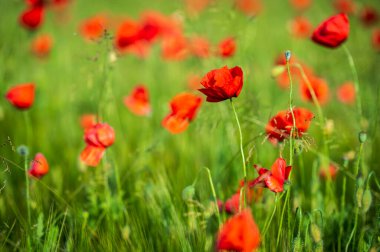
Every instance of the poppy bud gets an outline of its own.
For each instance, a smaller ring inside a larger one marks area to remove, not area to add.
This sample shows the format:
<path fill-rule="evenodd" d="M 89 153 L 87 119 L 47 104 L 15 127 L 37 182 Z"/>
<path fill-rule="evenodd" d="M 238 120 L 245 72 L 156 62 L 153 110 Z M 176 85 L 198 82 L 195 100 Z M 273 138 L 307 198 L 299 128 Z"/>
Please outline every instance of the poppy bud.
<path fill-rule="evenodd" d="M 360 143 L 365 143 L 367 139 L 367 133 L 362 131 L 362 132 L 359 133 L 359 139 Z"/>
<path fill-rule="evenodd" d="M 362 212 L 365 213 L 368 211 L 372 203 L 372 195 L 370 190 L 368 189 L 367 188 L 364 192 L 362 201 L 363 209 L 362 207 Z"/>
<path fill-rule="evenodd" d="M 21 145 L 17 147 L 17 153 L 21 156 L 25 157 L 29 155 L 29 151 L 28 147 L 24 145 Z"/>
<path fill-rule="evenodd" d="M 193 185 L 191 185 L 186 187 L 185 187 L 182 192 L 182 199 L 187 202 L 187 201 L 191 201 L 194 197 L 195 193 L 195 189 Z"/>
<path fill-rule="evenodd" d="M 362 207 L 363 193 L 364 191 L 362 186 L 359 186 L 356 191 L 356 195 L 355 193 L 356 199 L 356 203 L 358 208 L 361 208 Z"/>
<path fill-rule="evenodd" d="M 285 58 L 287 62 L 289 62 L 291 57 L 291 51 L 289 50 L 288 49 L 285 53 Z"/>

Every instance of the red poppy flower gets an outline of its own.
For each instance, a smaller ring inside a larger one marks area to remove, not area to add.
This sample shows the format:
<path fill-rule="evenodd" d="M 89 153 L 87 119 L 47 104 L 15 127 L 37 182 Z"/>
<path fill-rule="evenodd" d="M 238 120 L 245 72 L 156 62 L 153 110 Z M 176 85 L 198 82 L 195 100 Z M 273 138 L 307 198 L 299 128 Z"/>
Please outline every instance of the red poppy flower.
<path fill-rule="evenodd" d="M 188 82 L 188 88 L 192 90 L 196 90 L 200 88 L 201 86 L 200 81 L 201 83 L 202 78 L 198 75 L 194 74 L 190 74 L 188 77 L 187 84 Z"/>
<path fill-rule="evenodd" d="M 325 104 L 328 101 L 329 97 L 329 89 L 327 84 L 325 80 L 320 78 L 314 77 L 309 77 L 309 82 L 310 80 L 311 87 L 314 91 L 316 97 L 318 101 L 321 105 Z M 312 96 L 308 87 L 306 83 L 303 81 L 300 86 L 301 96 L 305 101 L 313 102 Z"/>
<path fill-rule="evenodd" d="M 345 41 L 346 41 L 349 35 L 349 28 L 350 30 L 349 20 L 347 15 L 343 13 L 336 15 L 331 17 L 320 24 L 314 31 L 311 38 L 315 43 L 331 48 L 335 48 L 341 45 Z"/>
<path fill-rule="evenodd" d="M 199 97 L 190 93 L 182 93 L 175 96 L 170 103 L 171 109 L 171 113 L 164 118 L 162 122 L 163 127 L 165 127 L 170 133 L 175 134 L 180 133 L 187 129 L 190 122 L 194 119 L 199 108 L 203 100 Z"/>
<path fill-rule="evenodd" d="M 360 13 L 360 19 L 364 25 L 369 26 L 370 26 L 374 24 L 378 21 L 379 17 L 378 12 L 373 7 L 367 6 L 363 8 Z"/>
<path fill-rule="evenodd" d="M 237 213 L 239 211 L 240 199 L 240 192 L 238 192 L 234 194 L 227 200 L 226 201 L 224 205 L 225 209 L 225 210 L 227 213 L 232 214 Z"/>
<path fill-rule="evenodd" d="M 94 167 L 98 165 L 105 152 L 106 148 L 102 147 L 98 147 L 90 145 L 87 145 L 83 151 L 81 152 L 80 157 L 81 161 L 88 166 L 90 166 Z"/>
<path fill-rule="evenodd" d="M 223 68 L 213 70 L 207 73 L 203 78 L 201 82 L 204 88 L 199 89 L 199 91 L 206 95 L 208 102 L 219 102 L 234 97 L 238 97 L 241 91 L 243 84 L 243 72 L 241 68 L 237 66 L 230 69 L 226 66 L 222 67 Z"/>
<path fill-rule="evenodd" d="M 336 178 L 338 172 L 338 168 L 335 165 L 331 164 L 330 163 L 328 170 L 323 168 L 320 169 L 320 174 L 319 174 L 321 178 L 325 179 L 329 179 L 328 178 L 329 175 L 329 178 L 334 179 Z M 329 174 L 326 173 L 328 172 Z"/>
<path fill-rule="evenodd" d="M 210 53 L 210 45 L 209 41 L 205 38 L 201 37 L 194 37 L 190 39 L 189 48 L 192 54 L 197 57 L 201 58 L 205 58 L 209 57 Z"/>
<path fill-rule="evenodd" d="M 80 33 L 85 39 L 92 40 L 96 40 L 102 37 L 107 27 L 107 21 L 106 17 L 101 15 L 98 15 L 87 19 L 83 21 L 82 22 L 79 28 Z"/>
<path fill-rule="evenodd" d="M 46 3 L 46 1 L 44 0 L 25 0 L 26 4 L 32 7 L 39 7 L 37 6 L 41 7 L 45 5 Z"/>
<path fill-rule="evenodd" d="M 236 43 L 234 38 L 230 37 L 228 37 L 220 42 L 218 46 L 218 55 L 225 58 L 231 57 L 235 54 L 236 48 Z"/>
<path fill-rule="evenodd" d="M 210 4 L 211 0 L 185 0 L 186 5 L 186 9 L 192 14 L 196 14 L 204 10 Z"/>
<path fill-rule="evenodd" d="M 295 18 L 290 22 L 289 27 L 290 31 L 293 36 L 297 38 L 305 38 L 309 37 L 312 31 L 312 26 L 309 20 L 305 17 L 300 16 Z"/>
<path fill-rule="evenodd" d="M 96 115 L 92 114 L 83 114 L 80 119 L 80 123 L 81 127 L 85 130 L 89 128 L 90 128 L 95 125 L 97 121 L 96 119 Z"/>
<path fill-rule="evenodd" d="M 380 51 L 380 29 L 375 29 L 372 33 L 372 44 L 375 50 Z"/>
<path fill-rule="evenodd" d="M 161 48 L 161 53 L 163 58 L 167 60 L 182 60 L 186 58 L 188 56 L 189 52 L 189 46 L 187 41 L 185 37 L 184 38 L 182 34 L 176 34 L 174 35 L 165 37 L 162 41 Z"/>
<path fill-rule="evenodd" d="M 149 42 L 151 42 L 157 39 L 163 32 L 167 23 L 167 19 L 165 16 L 158 12 L 152 11 L 147 11 L 142 14 L 142 16 L 141 27 L 139 33 L 139 38 Z"/>
<path fill-rule="evenodd" d="M 288 180 L 289 175 L 292 168 L 292 166 L 286 166 L 286 161 L 282 158 L 277 158 L 273 165 L 272 164 L 271 170 L 268 170 L 264 168 L 260 168 L 256 166 L 255 167 L 258 171 L 259 175 L 260 176 L 248 185 L 251 186 L 255 186 L 260 184 L 266 187 L 275 193 L 282 192 L 284 188 L 284 184 L 286 180 Z"/>
<path fill-rule="evenodd" d="M 51 50 L 53 43 L 53 41 L 50 35 L 46 34 L 44 35 L 40 35 L 34 39 L 31 45 L 31 50 L 35 56 L 36 55 L 38 57 L 44 57 L 48 56 Z"/>
<path fill-rule="evenodd" d="M 151 113 L 151 109 L 149 101 L 149 95 L 148 91 L 146 87 L 142 85 L 140 85 L 135 87 L 130 95 L 124 98 L 124 103 L 131 112 L 137 115 L 145 116 L 150 114 Z"/>
<path fill-rule="evenodd" d="M 8 91 L 5 97 L 12 105 L 19 109 L 27 109 L 32 106 L 34 101 L 35 95 L 35 84 L 33 83 L 27 83 L 23 84 L 20 84 L 15 86 L 8 90 Z"/>
<path fill-rule="evenodd" d="M 33 30 L 37 29 L 43 23 L 44 15 L 44 8 L 39 6 L 35 7 L 31 7 L 30 9 L 28 9 L 22 13 L 19 20 L 20 20 L 21 25 L 25 27 L 26 29 Z"/>
<path fill-rule="evenodd" d="M 115 40 L 116 47 L 120 50 L 124 49 L 129 46 L 131 45 L 140 39 L 140 36 L 139 38 L 141 28 L 140 24 L 134 20 L 128 19 L 123 22 L 119 27 L 116 33 Z"/>
<path fill-rule="evenodd" d="M 290 2 L 294 9 L 299 10 L 304 10 L 308 8 L 312 3 L 312 1 L 310 0 L 290 0 Z"/>
<path fill-rule="evenodd" d="M 269 140 L 275 143 L 278 141 L 280 142 L 284 140 L 285 138 L 289 138 L 293 124 L 293 117 L 289 109 L 284 111 L 280 111 L 278 114 L 271 118 L 266 127 L 266 132 Z M 310 123 L 314 116 L 314 114 L 308 110 L 303 108 L 294 108 L 293 111 L 296 130 L 293 133 L 293 137 L 302 137 L 303 133 L 307 131 L 310 125 Z"/>
<path fill-rule="evenodd" d="M 235 0 L 235 4 L 237 9 L 244 13 L 245 15 L 250 16 L 254 16 L 260 13 L 262 9 L 262 7 L 261 0 Z"/>
<path fill-rule="evenodd" d="M 105 148 L 110 146 L 114 143 L 115 135 L 114 131 L 112 127 L 105 123 L 98 123 L 87 129 L 85 133 L 85 142 L 89 145 L 97 147 L 103 147 Z"/>
<path fill-rule="evenodd" d="M 40 178 L 47 174 L 49 170 L 49 166 L 47 161 L 43 154 L 39 153 L 38 152 L 35 156 L 34 160 L 31 163 L 31 167 L 28 172 L 30 176 L 37 177 L 35 178 Z"/>
<path fill-rule="evenodd" d="M 346 13 L 347 14 L 351 14 L 355 12 L 356 7 L 355 3 L 351 0 L 335 0 L 333 4 L 335 8 L 338 12 Z"/>
<path fill-rule="evenodd" d="M 356 95 L 356 93 L 354 85 L 352 82 L 347 82 L 338 87 L 337 92 L 337 96 L 339 101 L 346 104 L 350 104 L 354 103 Z"/>
<path fill-rule="evenodd" d="M 217 250 L 230 250 L 237 251 L 250 252 L 255 250 L 259 247 L 260 241 L 260 235 L 259 230 L 252 216 L 250 209 L 245 209 L 245 210 L 237 214 L 230 218 L 224 223 L 219 232 L 217 240 Z"/>

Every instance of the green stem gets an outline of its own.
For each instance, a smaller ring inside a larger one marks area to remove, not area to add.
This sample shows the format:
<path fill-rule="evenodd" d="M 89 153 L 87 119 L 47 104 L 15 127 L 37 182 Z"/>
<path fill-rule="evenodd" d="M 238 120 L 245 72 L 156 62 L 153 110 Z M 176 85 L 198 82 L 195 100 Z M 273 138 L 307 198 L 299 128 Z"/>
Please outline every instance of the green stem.
<path fill-rule="evenodd" d="M 24 167 L 25 173 L 26 192 L 26 197 L 27 215 L 28 220 L 27 223 L 27 245 L 28 251 L 31 251 L 31 243 L 30 236 L 31 218 L 30 199 L 30 188 L 29 184 L 28 165 L 28 159 L 26 155 L 25 157 Z"/>
<path fill-rule="evenodd" d="M 360 123 L 362 119 L 362 106 L 361 102 L 360 91 L 359 80 L 355 65 L 353 58 L 347 46 L 345 45 L 342 46 L 345 52 L 348 59 L 349 63 L 353 76 L 354 80 L 354 84 L 356 96 L 356 103 L 357 111 L 359 122 Z"/>
<path fill-rule="evenodd" d="M 346 245 L 345 251 L 347 252 L 352 239 L 353 239 L 355 233 L 357 228 L 358 218 L 359 213 L 359 209 L 360 208 L 356 207 L 355 216 L 355 222 L 354 227 L 351 233 L 348 241 Z"/>
<path fill-rule="evenodd" d="M 289 188 L 286 193 L 286 196 L 282 211 L 281 215 L 280 224 L 278 231 L 277 239 L 276 243 L 276 247 L 278 248 L 279 242 L 281 235 L 282 228 L 283 222 L 285 211 L 285 210 L 287 207 L 288 201 L 289 203 L 290 191 L 291 189 Z"/>
<path fill-rule="evenodd" d="M 293 134 L 296 129 L 296 125 L 295 118 L 293 110 L 293 84 L 291 75 L 289 62 L 287 58 L 286 63 L 286 64 L 288 76 L 290 83 L 289 102 L 289 109 L 291 113 L 292 117 L 292 123 L 293 123 L 290 134 L 289 141 L 290 146 L 289 149 L 289 165 L 291 166 L 293 163 L 294 144 Z M 290 178 L 290 173 L 289 176 Z"/>
<path fill-rule="evenodd" d="M 210 170 L 208 168 L 204 167 L 204 168 L 206 171 L 207 172 L 210 185 L 212 192 L 214 202 L 215 206 L 215 209 L 218 220 L 219 226 L 221 226 L 221 220 L 220 216 L 219 209 L 217 201 L 216 193 L 212 179 Z"/>
<path fill-rule="evenodd" d="M 243 205 L 243 209 L 245 208 L 246 204 L 247 183 L 247 175 L 245 159 L 243 147 L 243 141 L 242 132 L 239 120 L 232 98 L 230 100 L 232 108 L 234 113 L 238 128 L 239 132 L 240 144 L 240 150 L 242 158 L 243 165 L 244 183 L 244 190 Z"/>
<path fill-rule="evenodd" d="M 271 223 L 275 213 L 276 212 L 277 204 L 278 195 L 276 193 L 275 198 L 275 203 L 274 208 L 269 220 L 265 223 L 264 228 L 262 233 L 262 237 L 265 237 L 265 235 Z"/>
<path fill-rule="evenodd" d="M 360 167 L 361 159 L 362 154 L 363 150 L 364 143 L 360 143 L 359 151 L 356 163 L 355 164 L 355 171 L 354 176 L 356 177 L 358 176 Z"/>

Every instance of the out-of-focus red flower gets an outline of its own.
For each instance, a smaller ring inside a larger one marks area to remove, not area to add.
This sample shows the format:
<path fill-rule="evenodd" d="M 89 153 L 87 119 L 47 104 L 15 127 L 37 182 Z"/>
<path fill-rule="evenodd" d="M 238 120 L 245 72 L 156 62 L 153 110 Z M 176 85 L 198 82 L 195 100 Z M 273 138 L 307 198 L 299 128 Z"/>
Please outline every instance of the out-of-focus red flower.
<path fill-rule="evenodd" d="M 255 167 L 258 171 L 259 175 L 259 177 L 249 184 L 250 187 L 255 186 L 260 184 L 266 187 L 272 191 L 276 193 L 281 192 L 284 190 L 284 184 L 287 179 L 288 179 L 292 166 L 286 166 L 286 161 L 282 158 L 277 158 L 273 165 L 272 164 L 271 170 L 268 170 L 264 168 L 255 166 Z"/>
<path fill-rule="evenodd" d="M 28 9 L 21 13 L 19 20 L 22 26 L 30 30 L 34 30 L 41 26 L 42 22 L 43 24 L 44 14 L 44 8 L 39 6 L 35 7 L 32 7 Z"/>
<path fill-rule="evenodd" d="M 83 129 L 86 130 L 90 128 L 95 125 L 97 121 L 96 119 L 96 115 L 94 114 L 83 114 L 80 119 L 80 124 Z"/>
<path fill-rule="evenodd" d="M 239 213 L 238 213 L 230 218 L 224 223 L 219 232 L 217 240 L 217 250 L 228 250 L 248 252 L 255 251 L 259 247 L 260 241 L 260 235 L 259 230 L 252 216 L 250 209 L 246 209 Z"/>
<path fill-rule="evenodd" d="M 314 91 L 316 97 L 318 101 L 322 106 L 324 104 L 328 101 L 329 97 L 329 89 L 327 84 L 325 80 L 314 76 L 313 77 L 309 77 L 309 82 L 310 80 L 311 87 Z M 301 96 L 305 101 L 313 102 L 312 96 L 310 91 L 306 83 L 306 82 L 303 81 L 300 86 Z"/>
<path fill-rule="evenodd" d="M 70 0 L 54 0 L 51 2 L 54 7 L 61 7 L 59 8 L 67 6 L 69 4 Z"/>
<path fill-rule="evenodd" d="M 310 7 L 312 3 L 312 0 L 290 0 L 290 2 L 293 8 L 300 11 L 303 10 L 304 10 Z"/>
<path fill-rule="evenodd" d="M 46 1 L 44 0 L 25 0 L 25 3 L 31 7 L 41 7 L 45 5 L 46 3 Z"/>
<path fill-rule="evenodd" d="M 328 168 L 328 169 L 321 168 L 320 170 L 320 174 L 319 174 L 321 178 L 325 179 L 332 178 L 330 179 L 335 179 L 337 175 L 338 171 L 338 169 L 334 164 L 330 164 Z M 327 171 L 329 174 L 326 173 L 326 169 Z"/>
<path fill-rule="evenodd" d="M 248 16 L 254 16 L 260 13 L 262 9 L 262 5 L 261 0 L 235 0 L 236 8 Z"/>
<path fill-rule="evenodd" d="M 116 33 L 115 40 L 116 47 L 120 50 L 122 50 L 129 46 L 133 44 L 140 39 L 140 35 L 141 27 L 139 23 L 131 19 L 128 19 L 123 22 L 119 27 Z"/>
<path fill-rule="evenodd" d="M 152 11 L 147 11 L 142 14 L 141 27 L 139 33 L 139 38 L 145 40 L 149 42 L 151 42 L 157 39 L 163 32 L 167 23 L 167 19 L 165 16 L 158 12 Z"/>
<path fill-rule="evenodd" d="M 310 35 L 312 31 L 312 26 L 309 20 L 305 17 L 299 16 L 300 17 L 295 17 L 289 24 L 289 28 L 292 35 L 297 38 L 308 38 Z"/>
<path fill-rule="evenodd" d="M 196 90 L 200 88 L 201 86 L 200 81 L 201 83 L 202 78 L 198 75 L 194 74 L 190 74 L 188 77 L 188 85 L 189 89 L 194 90 Z"/>
<path fill-rule="evenodd" d="M 278 84 L 281 88 L 285 89 L 289 87 L 290 86 L 290 82 L 287 70 L 286 64 L 286 60 L 284 54 L 281 54 L 276 58 L 275 63 L 276 74 L 272 77 L 275 77 Z M 312 70 L 310 69 L 305 65 L 300 62 L 296 57 L 292 56 L 289 62 L 290 66 L 290 70 L 292 78 L 293 84 L 302 79 L 302 78 L 301 74 L 299 70 L 294 64 L 300 64 L 306 75 L 308 76 L 312 74 Z"/>
<path fill-rule="evenodd" d="M 266 127 L 266 132 L 268 137 L 270 141 L 275 142 L 277 141 L 282 142 L 285 138 L 289 138 L 293 124 L 293 116 L 289 110 L 285 110 L 278 113 L 278 114 L 271 118 Z M 303 133 L 307 131 L 310 125 L 310 123 L 314 116 L 314 114 L 308 110 L 303 108 L 294 108 L 293 111 L 296 130 L 293 133 L 293 137 L 302 137 Z"/>
<path fill-rule="evenodd" d="M 131 112 L 137 115 L 143 116 L 147 116 L 151 113 L 151 109 L 149 101 L 149 94 L 147 88 L 143 85 L 139 85 L 135 87 L 130 95 L 124 98 L 124 103 Z"/>
<path fill-rule="evenodd" d="M 107 20 L 105 16 L 101 15 L 97 15 L 95 16 L 87 19 L 83 21 L 82 22 L 79 28 L 80 34 L 85 38 L 89 40 L 96 40 L 102 37 L 104 33 L 104 32 L 107 28 Z"/>
<path fill-rule="evenodd" d="M 195 56 L 201 58 L 205 58 L 209 57 L 210 53 L 210 45 L 209 41 L 205 38 L 197 36 L 190 39 L 189 46 L 191 53 Z"/>
<path fill-rule="evenodd" d="M 211 0 L 185 0 L 186 5 L 186 9 L 192 14 L 196 14 L 204 10 L 210 4 Z"/>
<path fill-rule="evenodd" d="M 374 31 L 373 29 L 372 36 L 372 44 L 374 48 L 376 51 L 380 51 L 380 29 L 375 29 Z"/>
<path fill-rule="evenodd" d="M 80 158 L 86 165 L 91 166 L 97 166 L 101 159 L 107 147 L 110 147 L 114 142 L 115 138 L 115 134 L 113 128 L 106 123 L 97 123 L 86 129 L 84 138 L 86 143 L 86 148 L 80 153 Z"/>
<path fill-rule="evenodd" d="M 230 69 L 226 66 L 219 69 L 215 69 L 207 73 L 203 78 L 201 82 L 204 88 L 199 89 L 199 91 L 206 95 L 208 102 L 219 102 L 234 97 L 238 97 L 240 93 L 243 86 L 243 72 L 240 67 L 236 66 Z"/>
<path fill-rule="evenodd" d="M 35 84 L 33 83 L 24 83 L 26 84 L 21 84 L 11 87 L 6 94 L 6 99 L 15 107 L 19 109 L 26 109 L 30 108 L 33 104 L 35 96 Z"/>
<path fill-rule="evenodd" d="M 225 206 L 225 211 L 230 214 L 233 214 L 238 212 L 239 211 L 240 199 L 240 192 L 236 192 L 238 193 L 233 194 L 229 199 L 225 201 L 224 208 Z"/>
<path fill-rule="evenodd" d="M 379 15 L 377 11 L 377 10 L 372 7 L 368 6 L 367 6 L 363 8 L 360 13 L 360 16 L 359 16 L 362 23 L 366 26 L 370 26 L 376 24 L 379 19 Z"/>
<path fill-rule="evenodd" d="M 28 172 L 30 176 L 32 176 L 36 178 L 41 178 L 48 173 L 49 169 L 49 166 L 47 161 L 45 157 L 42 153 L 37 153 L 35 156 L 35 157 L 31 163 L 31 167 Z"/>
<path fill-rule="evenodd" d="M 356 5 L 355 5 L 354 1 L 350 0 L 335 0 L 333 4 L 335 8 L 338 12 L 340 12 L 348 14 L 352 14 L 354 13 L 356 9 Z"/>
<path fill-rule="evenodd" d="M 315 43 L 331 48 L 335 48 L 341 45 L 345 41 L 346 41 L 349 35 L 350 26 L 349 21 L 347 14 L 341 13 L 336 15 L 329 18 L 321 23 L 314 31 L 311 38 Z"/>
<path fill-rule="evenodd" d="M 234 38 L 230 37 L 229 37 L 227 38 L 226 38 L 221 41 L 220 42 L 218 46 L 218 55 L 224 58 L 232 57 L 235 53 L 236 49 L 236 43 Z"/>
<path fill-rule="evenodd" d="M 84 138 L 86 143 L 89 145 L 97 147 L 103 147 L 105 148 L 111 146 L 114 142 L 115 138 L 115 134 L 113 128 L 106 123 L 98 123 L 89 128 L 85 131 L 85 136 Z"/>
<path fill-rule="evenodd" d="M 31 46 L 31 50 L 35 56 L 36 55 L 38 57 L 44 57 L 48 56 L 51 50 L 53 44 L 53 40 L 51 36 L 47 34 L 43 34 L 45 35 L 40 35 L 33 40 Z"/>
<path fill-rule="evenodd" d="M 351 82 L 347 82 L 338 87 L 337 92 L 337 97 L 340 102 L 347 104 L 351 104 L 355 102 L 356 93 L 355 90 L 354 84 Z"/>
<path fill-rule="evenodd" d="M 184 38 L 182 34 L 176 34 L 178 35 L 174 35 L 163 38 L 162 42 L 161 47 L 162 52 L 161 53 L 163 58 L 167 60 L 182 60 L 186 58 L 188 56 L 189 52 L 189 48 L 188 43 L 185 37 Z"/>
<path fill-rule="evenodd" d="M 199 108 L 202 102 L 201 98 L 193 94 L 189 93 L 182 93 L 175 96 L 170 103 L 171 113 L 164 118 L 162 122 L 163 127 L 167 129 L 170 133 L 175 134 L 180 133 L 186 130 L 190 122 L 194 119 Z"/>

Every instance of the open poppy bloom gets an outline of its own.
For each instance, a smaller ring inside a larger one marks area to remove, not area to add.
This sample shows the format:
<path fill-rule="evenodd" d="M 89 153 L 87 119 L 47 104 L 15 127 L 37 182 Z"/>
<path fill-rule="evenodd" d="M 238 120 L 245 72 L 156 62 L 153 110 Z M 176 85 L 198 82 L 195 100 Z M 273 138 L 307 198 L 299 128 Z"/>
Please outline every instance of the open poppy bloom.
<path fill-rule="evenodd" d="M 349 24 L 349 20 L 347 15 L 343 13 L 336 15 L 331 17 L 321 23 L 314 31 L 311 38 L 315 43 L 331 48 L 335 48 L 341 45 L 345 41 L 346 41 L 349 35 L 350 26 Z"/>
<path fill-rule="evenodd" d="M 31 46 L 31 50 L 35 56 L 36 55 L 38 57 L 44 57 L 48 56 L 51 50 L 53 43 L 53 41 L 50 35 L 46 34 L 45 35 L 41 35 L 35 38 Z"/>
<path fill-rule="evenodd" d="M 80 33 L 85 39 L 90 40 L 96 40 L 102 37 L 107 27 L 107 20 L 105 16 L 101 15 L 98 15 L 87 19 L 83 21 L 82 22 L 79 28 Z"/>
<path fill-rule="evenodd" d="M 34 30 L 38 28 L 43 23 L 44 13 L 44 8 L 41 6 L 37 6 L 39 5 L 35 6 L 34 8 L 34 6 L 28 9 L 22 13 L 19 19 L 22 26 L 30 30 Z"/>
<path fill-rule="evenodd" d="M 49 170 L 49 166 L 47 161 L 43 154 L 39 153 L 38 152 L 35 156 L 35 157 L 31 163 L 31 167 L 28 172 L 30 176 L 32 176 L 36 178 L 40 178 L 47 174 Z"/>
<path fill-rule="evenodd" d="M 140 39 L 140 33 L 141 27 L 139 23 L 131 19 L 127 19 L 121 24 L 117 30 L 115 38 L 115 42 L 116 48 L 122 51 L 123 50 L 129 46 L 130 46 Z"/>
<path fill-rule="evenodd" d="M 240 192 L 236 192 L 238 193 L 233 194 L 230 198 L 226 200 L 224 205 L 226 213 L 232 214 L 237 213 L 239 211 L 240 199 Z"/>
<path fill-rule="evenodd" d="M 192 54 L 193 55 L 200 58 L 205 58 L 209 57 L 210 53 L 210 45 L 209 41 L 205 38 L 201 37 L 194 37 L 190 39 L 189 47 Z"/>
<path fill-rule="evenodd" d="M 150 114 L 151 113 L 151 109 L 149 101 L 149 95 L 148 91 L 146 87 L 142 85 L 140 85 L 135 87 L 130 95 L 124 98 L 124 103 L 131 112 L 137 115 L 146 116 Z"/>
<path fill-rule="evenodd" d="M 348 14 L 353 14 L 355 12 L 356 8 L 356 6 L 353 0 L 335 0 L 333 4 L 335 8 L 338 12 L 340 12 Z"/>
<path fill-rule="evenodd" d="M 346 104 L 350 104 L 354 103 L 356 95 L 356 93 L 354 85 L 352 82 L 348 82 L 343 84 L 337 89 L 337 96 L 339 101 Z"/>
<path fill-rule="evenodd" d="M 80 155 L 80 159 L 88 166 L 97 166 L 101 159 L 106 149 L 113 144 L 115 139 L 115 135 L 114 131 L 112 127 L 105 123 L 97 123 L 91 127 L 86 130 L 84 138 L 87 145 Z"/>
<path fill-rule="evenodd" d="M 312 0 L 290 0 L 290 2 L 294 9 L 299 10 L 304 10 L 311 6 Z"/>
<path fill-rule="evenodd" d="M 254 16 L 258 14 L 259 14 L 262 9 L 262 4 L 260 0 L 235 0 L 235 4 L 237 9 L 244 13 L 245 15 L 250 16 Z"/>
<path fill-rule="evenodd" d="M 297 38 L 305 38 L 309 37 L 312 31 L 312 26 L 309 20 L 305 17 L 299 16 L 300 17 L 295 17 L 289 24 L 289 28 L 292 35 Z"/>
<path fill-rule="evenodd" d="M 221 41 L 218 46 L 218 55 L 224 58 L 232 57 L 235 53 L 236 49 L 236 43 L 234 38 L 230 37 Z"/>
<path fill-rule="evenodd" d="M 27 109 L 32 106 L 34 101 L 35 95 L 35 84 L 33 83 L 27 83 L 23 84 L 20 84 L 15 86 L 8 90 L 8 91 L 5 97 L 13 106 L 19 109 Z"/>
<path fill-rule="evenodd" d="M 164 37 L 162 41 L 161 48 L 161 54 L 164 59 L 169 60 L 182 60 L 186 58 L 189 54 L 189 47 L 188 42 L 185 37 L 181 34 L 175 34 L 173 35 Z"/>
<path fill-rule="evenodd" d="M 314 77 L 309 77 L 309 80 L 312 88 L 318 101 L 321 105 L 325 104 L 328 101 L 329 97 L 329 89 L 327 84 L 325 80 L 320 78 Z M 312 96 L 310 91 L 306 82 L 302 82 L 300 86 L 301 96 L 305 101 L 313 102 Z"/>
<path fill-rule="evenodd" d="M 289 110 L 285 110 L 278 113 L 278 114 L 271 118 L 266 127 L 266 132 L 269 140 L 274 143 L 278 142 L 282 142 L 282 141 L 290 136 L 293 125 L 293 116 Z M 310 123 L 314 116 L 314 114 L 308 110 L 303 108 L 294 108 L 293 111 L 295 124 L 295 128 L 293 133 L 293 137 L 302 137 L 303 133 L 307 131 L 310 125 Z"/>
<path fill-rule="evenodd" d="M 223 68 L 213 70 L 207 73 L 203 78 L 201 82 L 204 88 L 199 89 L 199 91 L 206 95 L 208 102 L 219 102 L 234 97 L 238 97 L 241 91 L 243 84 L 243 72 L 241 68 L 237 66 L 230 69 L 226 66 L 222 67 Z"/>
<path fill-rule="evenodd" d="M 96 119 L 96 115 L 94 114 L 83 114 L 80 119 L 80 123 L 81 127 L 85 130 L 90 128 L 94 125 L 95 125 L 97 120 Z"/>
<path fill-rule="evenodd" d="M 372 44 L 375 50 L 380 51 L 380 29 L 375 29 L 374 31 L 373 29 L 372 36 Z"/>
<path fill-rule="evenodd" d="M 260 241 L 260 235 L 259 230 L 252 216 L 251 212 L 249 207 L 241 212 L 236 214 L 227 220 L 223 225 L 220 230 L 218 234 L 217 243 L 217 250 L 229 250 L 247 252 L 251 252 L 255 250 L 259 247 Z"/>
<path fill-rule="evenodd" d="M 373 7 L 367 6 L 363 8 L 360 13 L 360 19 L 362 23 L 366 26 L 370 26 L 376 24 L 379 18 L 378 12 Z"/>
<path fill-rule="evenodd" d="M 292 166 L 286 166 L 286 161 L 282 158 L 277 158 L 270 170 L 261 167 L 255 166 L 256 170 L 258 171 L 259 177 L 249 183 L 249 187 L 253 187 L 259 185 L 266 187 L 272 191 L 276 193 L 281 192 L 284 190 L 284 184 L 288 179 Z"/>
<path fill-rule="evenodd" d="M 162 122 L 163 127 L 167 129 L 170 133 L 175 134 L 180 133 L 186 130 L 190 122 L 194 119 L 199 108 L 203 100 L 199 97 L 190 93 L 182 93 L 175 96 L 170 103 L 171 113 L 164 118 Z"/>

